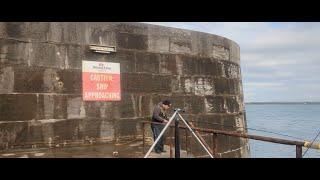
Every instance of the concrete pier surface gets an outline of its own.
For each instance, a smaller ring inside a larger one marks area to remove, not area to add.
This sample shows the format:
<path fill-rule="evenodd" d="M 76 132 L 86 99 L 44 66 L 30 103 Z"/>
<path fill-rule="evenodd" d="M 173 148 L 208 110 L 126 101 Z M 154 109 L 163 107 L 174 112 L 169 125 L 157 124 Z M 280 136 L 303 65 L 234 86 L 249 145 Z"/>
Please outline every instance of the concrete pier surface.
<path fill-rule="evenodd" d="M 12 150 L 8 151 L 4 151 L 0 152 L 0 158 L 143 158 L 145 154 L 143 154 L 142 147 L 142 141 L 136 141 L 128 144 L 120 145 L 115 145 L 110 143 L 106 144 L 94 145 L 87 145 L 71 147 L 47 148 L 25 149 L 17 149 L 13 151 Z M 152 151 L 148 158 L 170 158 L 170 151 L 169 146 L 165 145 L 166 152 L 159 154 Z M 194 158 L 192 155 L 183 150 L 181 150 L 180 154 L 181 158 Z M 146 147 L 147 152 L 148 148 L 152 146 L 149 143 Z M 172 153 L 174 158 L 174 147 L 172 147 Z"/>

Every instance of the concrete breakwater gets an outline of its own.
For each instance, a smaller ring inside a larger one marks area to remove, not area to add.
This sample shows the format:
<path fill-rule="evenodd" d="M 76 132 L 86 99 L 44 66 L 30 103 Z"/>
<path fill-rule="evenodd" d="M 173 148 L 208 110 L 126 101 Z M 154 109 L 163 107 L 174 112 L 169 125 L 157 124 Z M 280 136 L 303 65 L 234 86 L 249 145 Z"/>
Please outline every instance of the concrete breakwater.
<path fill-rule="evenodd" d="M 89 138 L 108 138 L 115 143 L 123 139 L 131 140 L 141 136 L 141 125 L 139 121 L 149 120 L 154 105 L 164 99 L 172 100 L 173 106 L 186 109 L 183 115 L 187 120 L 197 121 L 196 126 L 234 131 L 243 131 L 246 124 L 243 114 L 244 110 L 243 93 L 240 64 L 240 47 L 234 42 L 226 38 L 211 34 L 139 23 L 75 22 L 1 22 L 0 27 L 0 149 L 11 149 L 13 144 L 32 142 L 41 142 L 48 143 L 55 140 L 79 140 Z M 120 63 L 121 74 L 121 101 L 107 102 L 82 101 L 82 60 L 91 61 Z M 223 153 L 223 157 L 248 157 L 247 140 L 233 137 L 218 136 L 218 152 Z M 116 46 L 116 53 L 104 54 L 92 52 L 88 47 L 92 44 Z M 191 141 L 194 145 L 194 151 L 201 150 L 196 141 Z M 209 125 L 200 122 L 210 122 L 227 126 Z"/>

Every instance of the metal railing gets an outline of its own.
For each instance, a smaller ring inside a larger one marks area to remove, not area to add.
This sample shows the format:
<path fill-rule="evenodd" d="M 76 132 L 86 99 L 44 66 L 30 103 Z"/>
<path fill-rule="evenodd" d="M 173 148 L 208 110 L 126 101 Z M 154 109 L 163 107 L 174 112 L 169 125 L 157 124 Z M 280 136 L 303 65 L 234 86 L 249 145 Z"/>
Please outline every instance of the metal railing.
<path fill-rule="evenodd" d="M 311 143 L 307 141 L 297 141 L 278 138 L 269 137 L 257 135 L 253 135 L 245 133 L 233 132 L 229 131 L 219 130 L 203 128 L 192 128 L 194 131 L 207 133 L 211 134 L 212 138 L 212 145 L 211 150 L 213 153 L 214 157 L 217 157 L 217 153 L 218 142 L 217 135 L 223 135 L 242 138 L 250 139 L 268 142 L 286 145 L 292 145 L 296 147 L 296 158 L 302 158 L 302 147 L 305 147 L 313 149 L 320 149 L 320 144 L 316 143 Z M 164 123 L 160 123 L 148 121 L 141 121 L 142 125 L 142 129 L 143 137 L 142 139 L 143 143 L 143 154 L 145 154 L 145 150 L 146 142 L 145 144 L 146 134 L 146 127 L 145 129 L 146 124 L 162 124 Z M 185 129 L 186 131 L 185 142 L 186 140 L 186 151 L 188 148 L 188 142 L 189 140 L 186 126 L 179 126 L 180 129 Z M 169 141 L 170 151 L 170 158 L 174 157 L 173 156 L 172 149 L 172 141 Z M 170 138 L 173 131 L 170 128 Z M 175 127 L 174 125 L 171 125 L 168 127 L 173 128 Z"/>

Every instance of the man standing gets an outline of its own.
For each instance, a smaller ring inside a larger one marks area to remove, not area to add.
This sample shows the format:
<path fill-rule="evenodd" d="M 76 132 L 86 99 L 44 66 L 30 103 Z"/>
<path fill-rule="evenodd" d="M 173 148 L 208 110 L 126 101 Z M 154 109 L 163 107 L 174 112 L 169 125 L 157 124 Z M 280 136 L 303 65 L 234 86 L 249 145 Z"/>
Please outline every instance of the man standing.
<path fill-rule="evenodd" d="M 168 118 L 166 112 L 171 106 L 171 102 L 168 100 L 164 100 L 156 105 L 154 108 L 152 118 L 152 122 L 164 123 L 166 123 L 168 122 Z M 154 140 L 155 141 L 163 129 L 165 125 L 161 124 L 154 124 L 152 123 L 151 126 L 153 134 Z M 164 149 L 164 138 L 165 140 L 164 133 L 161 138 L 159 140 L 154 149 L 156 153 L 166 152 Z"/>

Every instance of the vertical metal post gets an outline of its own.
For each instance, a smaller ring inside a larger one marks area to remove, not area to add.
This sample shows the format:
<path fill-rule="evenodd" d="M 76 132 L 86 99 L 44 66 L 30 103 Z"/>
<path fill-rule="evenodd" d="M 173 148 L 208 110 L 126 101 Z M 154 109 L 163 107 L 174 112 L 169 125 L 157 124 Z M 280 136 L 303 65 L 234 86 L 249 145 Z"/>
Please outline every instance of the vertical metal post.
<path fill-rule="evenodd" d="M 186 147 L 186 151 L 188 155 L 188 133 L 187 129 L 185 129 L 185 133 L 186 141 L 185 139 Z"/>
<path fill-rule="evenodd" d="M 180 148 L 179 133 L 179 117 L 176 117 L 175 122 L 175 158 L 180 158 Z"/>
<path fill-rule="evenodd" d="M 173 131 L 172 133 L 173 129 L 171 128 L 170 127 L 169 137 L 170 141 L 169 139 L 170 154 L 170 158 L 174 157 L 173 156 L 172 146 L 173 142 L 172 143 L 173 139 Z"/>
<path fill-rule="evenodd" d="M 143 137 L 143 154 L 145 154 L 145 124 L 143 121 L 142 125 Z"/>
<path fill-rule="evenodd" d="M 296 145 L 296 158 L 302 158 L 302 146 L 298 145 Z"/>
<path fill-rule="evenodd" d="M 218 134 L 214 133 L 212 135 L 212 150 L 214 157 L 217 157 L 217 146 L 218 144 L 217 139 L 217 135 Z"/>
<path fill-rule="evenodd" d="M 191 138 L 188 137 L 188 141 L 189 145 L 188 148 L 189 146 L 189 153 L 192 154 L 192 133 L 190 133 L 190 136 Z M 189 134 L 188 133 L 188 135 L 189 135 Z"/>

